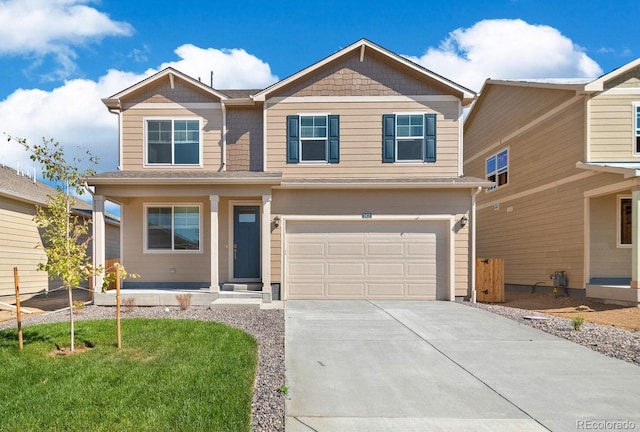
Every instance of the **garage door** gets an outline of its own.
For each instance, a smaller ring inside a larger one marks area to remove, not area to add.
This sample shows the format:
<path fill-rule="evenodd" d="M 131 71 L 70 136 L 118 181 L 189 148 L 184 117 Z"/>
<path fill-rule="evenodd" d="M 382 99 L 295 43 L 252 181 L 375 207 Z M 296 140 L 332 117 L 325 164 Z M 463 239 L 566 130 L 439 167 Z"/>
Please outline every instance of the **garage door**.
<path fill-rule="evenodd" d="M 447 238 L 445 222 L 410 222 L 351 221 L 329 222 L 287 221 L 285 240 L 285 287 L 288 299 L 447 299 L 446 281 Z"/>

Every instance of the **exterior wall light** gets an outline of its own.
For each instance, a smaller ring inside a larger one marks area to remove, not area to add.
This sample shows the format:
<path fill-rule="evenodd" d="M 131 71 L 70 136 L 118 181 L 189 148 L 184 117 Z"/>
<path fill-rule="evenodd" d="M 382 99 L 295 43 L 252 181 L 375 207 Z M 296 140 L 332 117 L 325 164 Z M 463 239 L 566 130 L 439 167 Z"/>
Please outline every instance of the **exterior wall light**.
<path fill-rule="evenodd" d="M 461 219 L 460 220 L 460 224 L 461 228 L 463 228 L 467 225 L 468 219 L 466 215 L 463 215 Z"/>
<path fill-rule="evenodd" d="M 276 227 L 277 229 L 280 225 L 280 217 L 278 216 L 276 216 L 273 221 L 275 229 Z"/>

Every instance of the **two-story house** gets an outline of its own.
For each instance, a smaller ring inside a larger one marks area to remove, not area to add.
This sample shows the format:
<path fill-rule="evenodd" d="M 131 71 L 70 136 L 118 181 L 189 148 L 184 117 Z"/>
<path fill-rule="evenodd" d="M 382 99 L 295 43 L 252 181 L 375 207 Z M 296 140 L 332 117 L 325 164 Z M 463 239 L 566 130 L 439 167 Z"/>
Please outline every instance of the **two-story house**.
<path fill-rule="evenodd" d="M 640 304 L 640 266 L 638 221 L 640 192 L 640 60 L 636 60 L 595 80 L 487 80 L 465 123 L 465 172 L 493 181 L 494 185 L 477 197 L 478 238 L 478 256 L 505 258 L 505 284 L 529 290 L 541 285 L 559 287 L 562 294 L 565 287 L 570 294 L 626 304 Z"/>
<path fill-rule="evenodd" d="M 101 264 L 102 220 L 104 198 L 122 205 L 122 261 L 128 271 L 140 274 L 140 279 L 125 282 L 125 288 L 192 289 L 217 294 L 239 283 L 261 291 L 265 302 L 277 291 L 282 299 L 449 299 L 469 295 L 473 288 L 474 200 L 481 187 L 492 184 L 485 180 L 462 176 L 462 112 L 475 96 L 473 92 L 367 40 L 361 40 L 262 90 L 217 90 L 170 67 L 104 100 L 109 110 L 119 115 L 119 171 L 99 174 L 88 181 L 96 188 L 94 201 L 96 264 Z"/>

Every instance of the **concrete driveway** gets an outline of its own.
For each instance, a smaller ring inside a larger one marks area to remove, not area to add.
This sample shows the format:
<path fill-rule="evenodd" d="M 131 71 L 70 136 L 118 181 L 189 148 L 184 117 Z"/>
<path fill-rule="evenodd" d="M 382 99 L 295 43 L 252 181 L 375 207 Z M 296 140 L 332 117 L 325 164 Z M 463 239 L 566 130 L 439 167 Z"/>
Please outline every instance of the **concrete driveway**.
<path fill-rule="evenodd" d="M 285 305 L 286 326 L 285 330 L 286 380 L 289 391 L 286 404 L 286 432 L 332 431 L 366 432 L 411 431 L 520 431 L 640 430 L 640 368 L 488 312 L 451 302 L 357 301 L 287 301 Z"/>

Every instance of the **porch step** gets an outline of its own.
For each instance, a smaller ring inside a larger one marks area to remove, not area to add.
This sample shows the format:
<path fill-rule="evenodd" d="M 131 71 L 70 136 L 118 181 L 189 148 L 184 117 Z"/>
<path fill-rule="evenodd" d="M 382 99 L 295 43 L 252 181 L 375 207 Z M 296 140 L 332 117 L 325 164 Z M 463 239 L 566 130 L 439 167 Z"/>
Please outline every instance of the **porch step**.
<path fill-rule="evenodd" d="M 211 303 L 210 306 L 211 309 L 259 309 L 262 302 L 261 298 L 240 298 L 236 297 L 236 298 L 230 297 L 232 298 L 219 298 Z"/>
<path fill-rule="evenodd" d="M 256 299 L 262 299 L 262 291 L 241 291 L 237 290 L 235 291 L 220 291 L 218 294 L 218 298 L 223 299 L 247 299 L 251 298 Z"/>
<path fill-rule="evenodd" d="M 262 283 L 224 283 L 221 288 L 221 291 L 262 291 Z"/>

